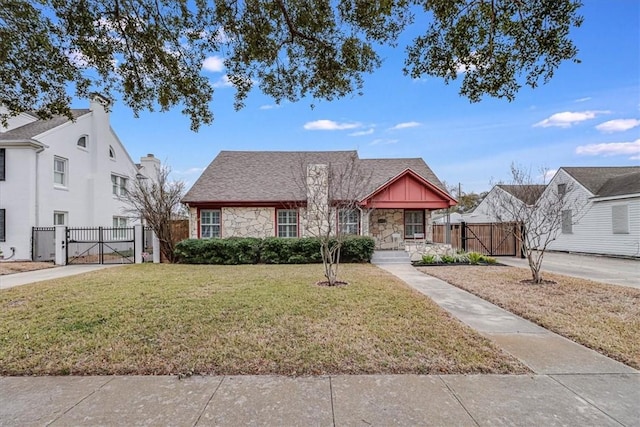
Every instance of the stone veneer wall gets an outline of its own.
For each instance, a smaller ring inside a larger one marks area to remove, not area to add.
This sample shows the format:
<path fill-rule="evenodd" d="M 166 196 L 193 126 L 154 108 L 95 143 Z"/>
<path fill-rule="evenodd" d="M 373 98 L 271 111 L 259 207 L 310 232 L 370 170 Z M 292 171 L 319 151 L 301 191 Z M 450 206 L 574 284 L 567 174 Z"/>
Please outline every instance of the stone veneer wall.
<path fill-rule="evenodd" d="M 379 210 L 374 210 L 370 216 L 369 227 L 370 235 L 382 243 L 392 243 L 392 239 L 391 235 L 394 233 L 400 233 L 403 240 L 404 236 L 404 209 L 381 209 Z M 384 222 L 378 222 L 382 219 Z"/>
<path fill-rule="evenodd" d="M 401 234 L 401 238 L 404 239 L 404 209 L 382 209 L 375 210 L 371 213 L 369 221 L 369 231 L 371 236 L 375 238 L 380 242 L 387 243 L 391 243 L 392 239 L 391 235 L 396 232 Z M 427 209 L 425 212 L 425 240 L 431 242 L 433 238 L 432 218 L 431 211 Z M 379 219 L 383 219 L 387 222 L 381 223 L 377 222 Z"/>
<path fill-rule="evenodd" d="M 189 207 L 189 238 L 196 239 L 198 238 L 198 211 L 196 207 Z"/>
<path fill-rule="evenodd" d="M 222 237 L 255 237 L 262 238 L 275 236 L 275 209 L 267 207 L 263 208 L 221 208 L 222 233 Z"/>

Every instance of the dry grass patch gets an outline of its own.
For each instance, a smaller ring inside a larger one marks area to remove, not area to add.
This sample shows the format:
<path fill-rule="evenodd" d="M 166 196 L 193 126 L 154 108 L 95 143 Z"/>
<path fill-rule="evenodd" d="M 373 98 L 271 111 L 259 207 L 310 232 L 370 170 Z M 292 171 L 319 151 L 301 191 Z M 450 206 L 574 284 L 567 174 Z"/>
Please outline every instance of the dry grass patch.
<path fill-rule="evenodd" d="M 635 368 L 640 370 L 640 290 L 632 288 L 603 284 L 582 279 L 548 273 L 544 273 L 544 278 L 557 283 L 536 285 L 519 283 L 531 277 L 528 269 L 509 267 L 421 267 L 421 271 L 446 281 L 555 332 Z"/>
<path fill-rule="evenodd" d="M 132 265 L 0 291 L 0 373 L 5 375 L 50 374 L 165 374 L 188 373 L 225 374 L 281 374 L 290 375 L 390 373 L 525 373 L 526 368 L 482 337 L 452 318 L 431 301 L 376 267 L 369 265 L 343 265 L 341 277 L 350 285 L 334 288 L 313 285 L 322 276 L 321 265 L 251 266 Z"/>
<path fill-rule="evenodd" d="M 55 267 L 54 263 L 50 262 L 15 262 L 12 261 L 8 262 L 4 262 L 0 263 L 0 275 L 4 275 L 21 272 L 31 271 L 45 269 Z"/>

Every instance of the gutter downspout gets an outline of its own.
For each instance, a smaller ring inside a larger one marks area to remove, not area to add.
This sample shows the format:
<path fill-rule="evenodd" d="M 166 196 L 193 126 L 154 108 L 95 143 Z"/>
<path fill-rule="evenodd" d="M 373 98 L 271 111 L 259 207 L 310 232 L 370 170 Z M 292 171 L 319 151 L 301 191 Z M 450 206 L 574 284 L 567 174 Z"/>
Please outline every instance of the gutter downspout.
<path fill-rule="evenodd" d="M 40 227 L 39 220 L 39 154 L 44 151 L 44 147 L 43 147 L 36 150 L 35 165 L 35 227 Z"/>

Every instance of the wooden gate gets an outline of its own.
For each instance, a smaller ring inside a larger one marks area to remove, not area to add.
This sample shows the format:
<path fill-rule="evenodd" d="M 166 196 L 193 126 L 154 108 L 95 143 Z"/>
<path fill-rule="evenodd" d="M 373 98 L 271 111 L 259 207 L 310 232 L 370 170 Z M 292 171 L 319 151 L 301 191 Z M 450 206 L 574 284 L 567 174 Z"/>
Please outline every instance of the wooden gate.
<path fill-rule="evenodd" d="M 449 243 L 456 249 L 467 252 L 477 252 L 492 256 L 521 256 L 521 250 L 520 240 L 516 236 L 520 236 L 521 230 L 521 226 L 517 223 L 492 223 L 472 224 L 461 222 L 463 223 L 453 224 L 449 224 L 450 242 L 446 242 L 447 224 L 435 224 L 433 227 L 433 241 L 439 243 Z"/>

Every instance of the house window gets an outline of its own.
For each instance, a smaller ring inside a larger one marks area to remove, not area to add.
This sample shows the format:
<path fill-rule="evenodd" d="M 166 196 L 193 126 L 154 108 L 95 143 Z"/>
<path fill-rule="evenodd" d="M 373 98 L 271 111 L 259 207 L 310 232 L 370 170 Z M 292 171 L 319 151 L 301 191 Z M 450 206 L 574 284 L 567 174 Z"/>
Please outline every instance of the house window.
<path fill-rule="evenodd" d="M 629 224 L 628 205 L 617 205 L 612 207 L 612 228 L 613 234 L 629 234 Z"/>
<path fill-rule="evenodd" d="M 6 210 L 4 209 L 0 209 L 0 241 L 3 242 L 6 240 L 6 229 L 5 216 Z"/>
<path fill-rule="evenodd" d="M 557 190 L 558 196 L 562 197 L 563 196 L 566 194 L 566 184 L 558 184 L 557 186 Z"/>
<path fill-rule="evenodd" d="M 358 211 L 354 209 L 340 209 L 338 215 L 339 229 L 341 234 L 359 235 L 359 218 Z"/>
<path fill-rule="evenodd" d="M 114 148 L 111 146 L 109 146 L 109 158 L 115 160 L 115 156 L 116 157 Z"/>
<path fill-rule="evenodd" d="M 120 176 L 111 174 L 112 188 L 112 194 L 116 196 L 125 196 L 127 191 L 127 178 Z"/>
<path fill-rule="evenodd" d="M 113 227 L 112 234 L 114 239 L 125 239 L 127 235 L 127 227 L 128 221 L 126 217 L 121 217 L 113 216 Z"/>
<path fill-rule="evenodd" d="M 59 157 L 54 157 L 54 184 L 61 186 L 66 186 L 67 182 L 67 159 Z"/>
<path fill-rule="evenodd" d="M 53 224 L 54 226 L 61 225 L 67 225 L 67 212 L 65 212 L 55 211 L 53 215 Z"/>
<path fill-rule="evenodd" d="M 0 150 L 0 181 L 4 181 L 5 179 L 5 149 L 3 148 L 1 149 Z"/>
<path fill-rule="evenodd" d="M 297 210 L 286 210 L 282 209 L 277 211 L 277 227 L 278 237 L 288 238 L 292 238 L 297 237 Z"/>
<path fill-rule="evenodd" d="M 87 148 L 87 137 L 85 134 L 78 139 L 77 144 L 78 147 Z"/>
<path fill-rule="evenodd" d="M 573 226 L 572 217 L 572 210 L 563 210 L 562 213 L 562 234 L 572 234 L 572 224 Z"/>
<path fill-rule="evenodd" d="M 413 238 L 416 233 L 424 233 L 424 210 L 416 211 L 406 210 L 404 218 L 405 220 L 405 238 Z"/>
<path fill-rule="evenodd" d="M 220 210 L 201 210 L 200 213 L 200 234 L 201 238 L 205 239 L 210 238 L 220 238 L 220 220 L 221 214 Z"/>

